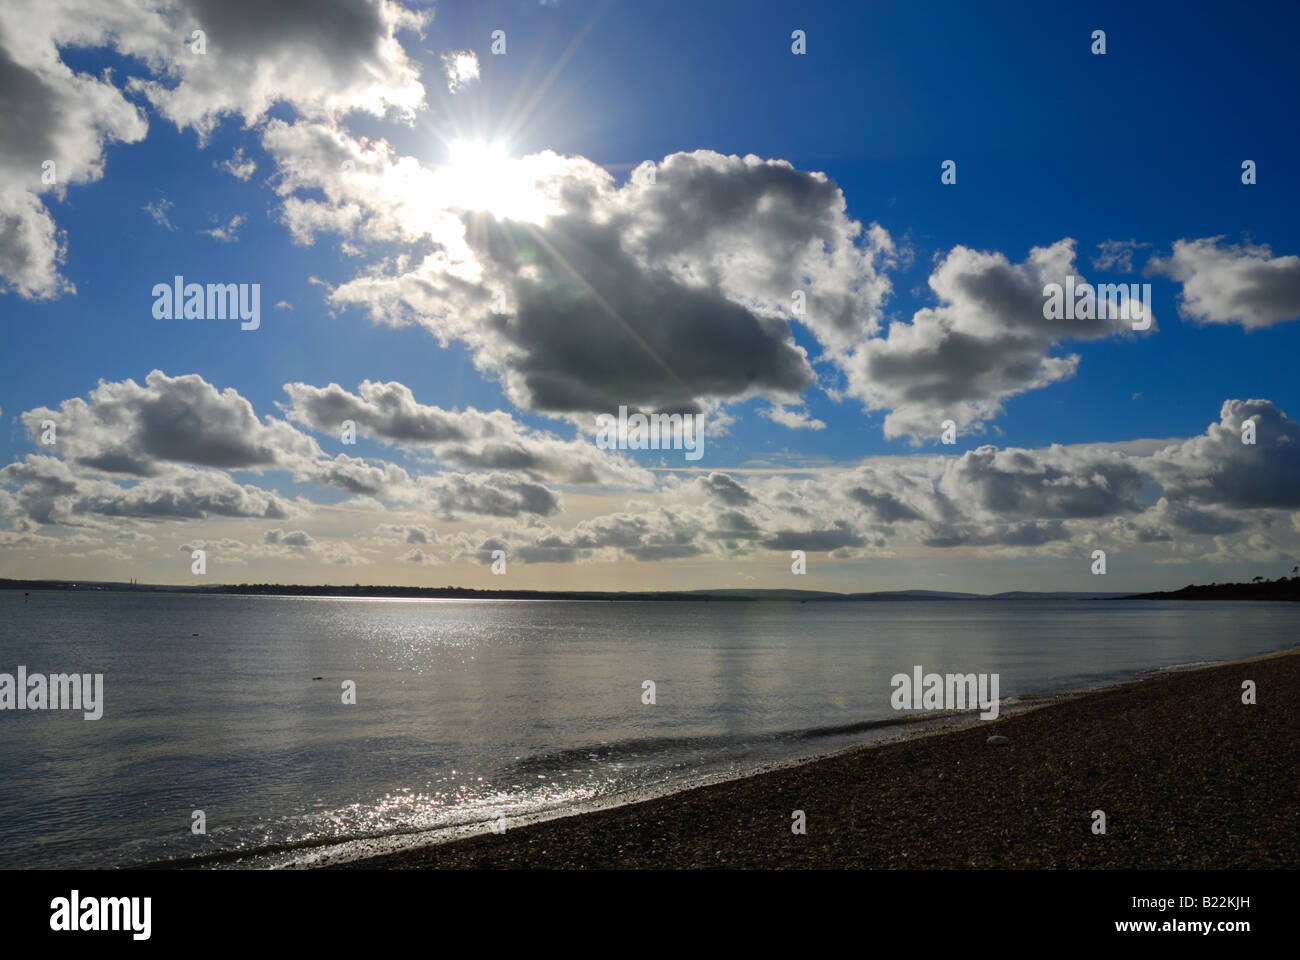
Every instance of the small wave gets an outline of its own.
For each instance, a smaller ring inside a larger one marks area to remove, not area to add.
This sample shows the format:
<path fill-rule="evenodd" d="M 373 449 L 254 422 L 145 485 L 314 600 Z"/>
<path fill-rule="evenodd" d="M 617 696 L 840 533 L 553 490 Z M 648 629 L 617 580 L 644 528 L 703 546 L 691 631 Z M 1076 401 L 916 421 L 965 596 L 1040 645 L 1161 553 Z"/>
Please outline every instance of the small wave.
<path fill-rule="evenodd" d="M 908 712 L 897 716 L 826 726 L 728 736 L 633 738 L 616 741 L 607 741 L 526 756 L 510 764 L 506 769 L 509 774 L 542 774 L 575 769 L 596 764 L 607 764 L 702 753 L 722 754 L 775 744 L 790 743 L 862 733 L 877 729 L 938 721 L 975 714 L 977 710 L 929 710 Z"/>
<path fill-rule="evenodd" d="M 1156 668 L 1148 673 L 1178 672 L 1199 669 L 1216 665 L 1225 662 L 1222 660 L 1200 660 L 1181 663 L 1172 664 Z"/>

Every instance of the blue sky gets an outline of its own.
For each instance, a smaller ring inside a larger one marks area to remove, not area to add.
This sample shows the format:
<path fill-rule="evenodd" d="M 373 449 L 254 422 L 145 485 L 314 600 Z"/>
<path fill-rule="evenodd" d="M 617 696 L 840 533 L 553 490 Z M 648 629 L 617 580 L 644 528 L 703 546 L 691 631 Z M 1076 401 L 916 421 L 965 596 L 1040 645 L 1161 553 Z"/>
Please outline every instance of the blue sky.
<path fill-rule="evenodd" d="M 1293 8 L 1247 16 L 1235 5 L 996 5 L 463 3 L 422 6 L 335 0 L 316 18 L 178 0 L 110 13 L 59 0 L 43 10 L 22 2 L 1 16 L 0 98 L 21 119 L 0 136 L 0 162 L 14 187 L 0 197 L 0 299 L 10 344 L 0 366 L 0 574 L 189 581 L 192 548 L 217 553 L 212 579 L 625 588 L 714 585 L 863 589 L 944 584 L 954 589 L 1137 589 L 1290 567 L 1297 549 L 1294 358 L 1300 335 Z M 1095 282 L 1151 283 L 1155 330 L 1133 335 L 1118 325 L 1050 335 L 1024 314 L 1024 292 L 1060 269 Z M 592 453 L 592 418 L 619 405 L 702 411 L 710 424 L 705 457 L 693 464 L 668 451 Z M 261 328 L 246 332 L 229 320 L 155 320 L 151 289 L 179 274 L 192 281 L 261 284 Z M 829 237 L 825 261 L 802 266 L 817 322 L 796 319 L 765 282 L 791 264 L 778 250 L 807 236 Z M 589 352 L 565 339 L 618 322 L 660 347 L 664 382 L 602 338 Z M 454 211 L 481 275 L 471 283 L 424 258 L 454 248 L 444 212 Z M 321 392 L 334 383 L 361 418 L 357 444 L 341 445 Z M 404 386 L 412 406 L 394 418 L 395 399 L 360 401 L 362 381 Z M 549 215 L 532 220 L 501 200 L 554 189 Z M 1091 577 L 1087 558 L 1100 547 L 1121 558 L 1124 582 Z M 503 248 L 475 244 L 475 229 L 540 257 L 541 280 Z M 803 536 L 815 564 L 793 582 L 787 546 Z M 513 294 L 500 330 L 483 302 L 498 288 Z M 1262 433 L 1254 450 L 1225 444 L 1253 416 Z M 1097 266 L 1101 243 L 1132 240 L 1125 260 Z M 61 426 L 64 446 L 39 442 L 42 408 Z M 661 174 L 647 194 L 627 181 L 648 160 Z M 817 428 L 790 428 L 771 419 L 774 402 Z M 515 561 L 504 581 L 487 569 L 495 547 Z M 201 24 L 209 47 L 199 56 L 178 40 Z M 976 450 L 1031 451 L 1032 469 Z M 954 301 L 929 285 L 940 274 L 971 298 Z M 483 165 L 464 162 L 464 143 L 491 144 Z M 465 74 L 452 91 L 443 59 L 458 54 Z M 57 185 L 39 181 L 46 155 L 65 173 Z M 938 443 L 941 418 L 959 424 L 956 444 Z M 644 383 L 619 392 L 623 359 Z M 943 161 L 956 161 L 957 183 L 940 183 Z M 794 29 L 806 32 L 806 55 L 790 52 Z M 1256 162 L 1257 183 L 1242 184 L 1242 161 Z M 111 393 L 76 410 L 101 380 Z M 506 53 L 492 54 L 492 31 L 505 30 Z M 178 443 L 179 422 L 207 433 Z M 1096 29 L 1106 31 L 1106 54 L 1091 53 Z M 465 410 L 501 416 L 466 426 Z M 587 474 L 563 466 L 604 456 Z M 1033 247 L 1056 252 L 1030 270 Z"/>

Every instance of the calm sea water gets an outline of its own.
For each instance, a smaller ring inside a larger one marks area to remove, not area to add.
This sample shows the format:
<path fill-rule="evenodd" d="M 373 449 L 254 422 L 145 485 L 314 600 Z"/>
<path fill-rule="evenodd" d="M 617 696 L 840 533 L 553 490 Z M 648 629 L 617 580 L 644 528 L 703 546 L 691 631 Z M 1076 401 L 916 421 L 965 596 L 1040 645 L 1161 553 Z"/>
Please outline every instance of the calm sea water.
<path fill-rule="evenodd" d="M 481 830 L 500 813 L 510 823 L 669 791 L 894 735 L 890 677 L 920 664 L 929 672 L 1000 673 L 1002 698 L 1084 689 L 1171 665 L 1245 657 L 1298 646 L 1300 607 L 1285 604 L 1121 601 L 952 601 L 829 603 L 430 601 L 37 592 L 0 591 L 0 671 L 103 673 L 104 718 L 87 722 L 78 711 L 3 711 L 0 720 L 0 867 L 107 867 L 187 858 L 211 866 L 308 862 L 323 851 L 369 849 Z M 195 809 L 206 814 L 206 836 L 190 833 Z M 341 702 L 346 679 L 356 682 L 356 705 Z M 646 679 L 656 682 L 656 704 L 641 702 Z"/>

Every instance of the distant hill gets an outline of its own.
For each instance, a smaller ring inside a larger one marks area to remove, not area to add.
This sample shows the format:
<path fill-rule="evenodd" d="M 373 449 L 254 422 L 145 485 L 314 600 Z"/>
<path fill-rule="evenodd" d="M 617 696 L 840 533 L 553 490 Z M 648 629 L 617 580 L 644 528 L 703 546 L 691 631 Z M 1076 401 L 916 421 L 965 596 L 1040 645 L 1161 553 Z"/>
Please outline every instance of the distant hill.
<path fill-rule="evenodd" d="M 1009 591 L 993 595 L 992 599 L 1005 599 L 1009 600 L 1028 599 L 1042 600 L 1047 599 L 1071 599 L 1075 600 L 1088 599 L 1119 599 L 1128 598 L 1133 595 L 1123 592 L 1073 592 L 1067 591 L 1045 592 Z"/>
<path fill-rule="evenodd" d="M 216 584 L 190 585 L 145 584 L 95 581 L 28 580 L 0 579 L 0 588 L 13 590 L 100 591 L 151 593 L 166 592 L 235 595 L 285 595 L 351 597 L 384 597 L 430 599 L 508 599 L 630 601 L 783 601 L 792 602 L 958 600 L 1011 600 L 1112 599 L 1130 596 L 1122 593 L 1014 591 L 994 595 L 930 590 L 910 590 L 845 593 L 789 589 L 730 589 L 679 591 L 579 591 L 481 590 L 468 588 L 355 585 Z"/>
<path fill-rule="evenodd" d="M 818 600 L 838 601 L 851 600 L 940 599 L 988 599 L 986 595 L 942 591 L 914 590 L 863 592 L 847 594 L 834 592 L 785 589 L 723 589 L 687 591 L 686 596 L 705 596 L 711 599 L 757 599 Z"/>

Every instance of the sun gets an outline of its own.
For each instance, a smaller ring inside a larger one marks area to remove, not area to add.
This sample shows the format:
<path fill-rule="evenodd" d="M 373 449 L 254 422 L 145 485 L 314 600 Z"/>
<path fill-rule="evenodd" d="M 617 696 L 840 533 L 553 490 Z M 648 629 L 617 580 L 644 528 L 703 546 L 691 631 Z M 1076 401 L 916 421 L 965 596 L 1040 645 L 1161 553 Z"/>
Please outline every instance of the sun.
<path fill-rule="evenodd" d="M 451 141 L 448 145 L 450 166 L 456 169 L 476 169 L 485 166 L 502 165 L 508 158 L 508 150 L 504 143 L 488 141 L 481 139 L 471 139 L 460 138 Z"/>
<path fill-rule="evenodd" d="M 448 142 L 448 162 L 443 171 L 448 198 L 452 206 L 473 211 L 487 212 L 499 219 L 535 219 L 538 198 L 533 180 L 524 161 L 512 158 L 506 144 L 482 139 L 457 139 Z"/>

